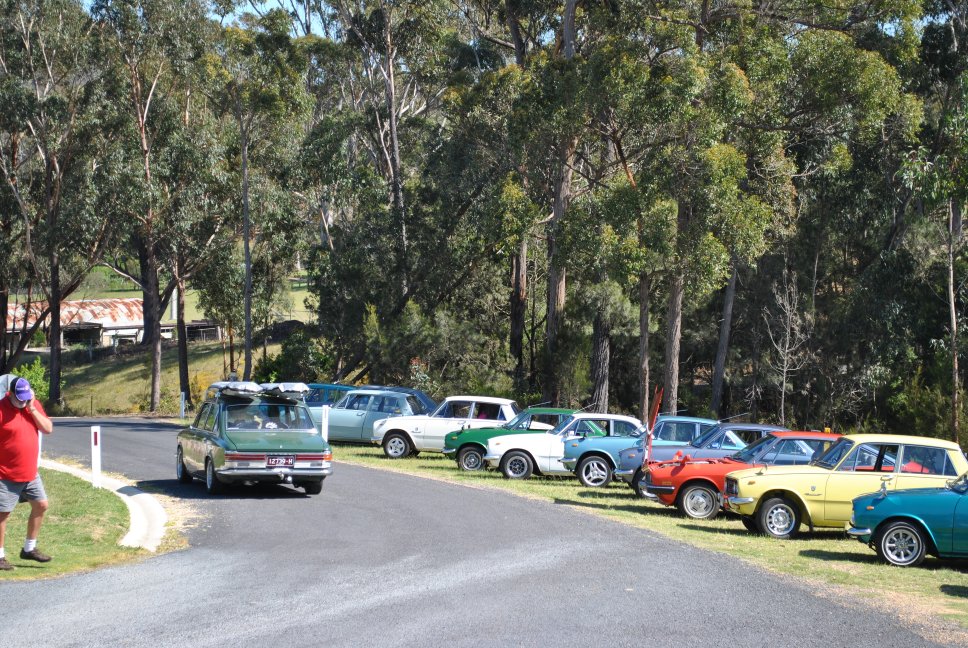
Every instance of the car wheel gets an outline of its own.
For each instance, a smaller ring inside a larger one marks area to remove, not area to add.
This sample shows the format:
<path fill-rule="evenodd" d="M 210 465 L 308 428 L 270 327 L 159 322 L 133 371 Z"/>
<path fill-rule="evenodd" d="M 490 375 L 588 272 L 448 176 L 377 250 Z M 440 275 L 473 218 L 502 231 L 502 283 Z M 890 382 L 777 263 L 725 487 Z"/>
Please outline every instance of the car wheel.
<path fill-rule="evenodd" d="M 471 446 L 466 446 L 459 451 L 457 457 L 458 466 L 461 470 L 468 471 L 478 471 L 483 469 L 484 465 L 484 453 L 479 447 Z"/>
<path fill-rule="evenodd" d="M 878 533 L 875 548 L 879 557 L 890 564 L 903 567 L 919 565 L 924 560 L 926 553 L 926 539 L 924 534 L 918 526 L 902 520 L 889 523 Z"/>
<path fill-rule="evenodd" d="M 409 456 L 413 451 L 410 441 L 405 435 L 398 433 L 394 433 L 387 436 L 384 440 L 383 445 L 383 449 L 386 456 L 391 459 L 400 459 Z"/>
<path fill-rule="evenodd" d="M 181 446 L 178 446 L 176 453 L 176 474 L 177 480 L 181 483 L 186 484 L 193 481 L 192 475 L 188 470 L 184 463 L 183 450 Z"/>
<path fill-rule="evenodd" d="M 510 451 L 503 456 L 501 463 L 501 471 L 505 478 L 510 479 L 527 479 L 533 474 L 533 463 L 530 456 L 524 452 L 518 451 Z"/>
<path fill-rule="evenodd" d="M 758 524 L 763 533 L 779 539 L 789 539 L 795 537 L 798 532 L 800 524 L 800 513 L 796 504 L 783 497 L 768 499 L 759 510 L 757 518 Z"/>
<path fill-rule="evenodd" d="M 304 482 L 301 485 L 307 495 L 317 495 L 321 493 L 323 485 L 323 480 L 318 481 Z"/>
<path fill-rule="evenodd" d="M 751 516 L 743 516 L 741 519 L 743 526 L 750 532 L 756 534 L 763 534 L 757 523 L 755 518 Z"/>
<path fill-rule="evenodd" d="M 695 484 L 687 487 L 681 491 L 676 501 L 677 507 L 682 514 L 693 519 L 709 519 L 715 517 L 720 510 L 719 497 L 717 492 L 709 486 L 699 484 Z"/>
<path fill-rule="evenodd" d="M 223 484 L 220 480 L 214 469 L 214 464 L 210 457 L 206 460 L 205 471 L 205 483 L 207 492 L 212 495 L 221 493 L 224 489 Z"/>
<path fill-rule="evenodd" d="M 578 464 L 577 469 L 577 474 L 580 482 L 587 487 L 605 487 L 610 483 L 613 475 L 611 466 L 607 460 L 600 456 L 591 456 L 582 459 Z"/>
<path fill-rule="evenodd" d="M 638 497 L 643 498 L 647 497 L 645 474 L 643 470 L 640 468 L 635 471 L 630 486 Z"/>

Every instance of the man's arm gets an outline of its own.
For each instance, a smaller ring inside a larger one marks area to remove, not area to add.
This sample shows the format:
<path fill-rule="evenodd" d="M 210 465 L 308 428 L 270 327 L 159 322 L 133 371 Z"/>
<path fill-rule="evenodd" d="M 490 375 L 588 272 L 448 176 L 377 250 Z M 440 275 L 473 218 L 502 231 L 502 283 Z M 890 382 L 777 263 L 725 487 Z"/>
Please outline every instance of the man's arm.
<path fill-rule="evenodd" d="M 36 401 L 35 399 L 26 405 L 27 412 L 30 413 L 39 429 L 46 434 L 50 434 L 53 429 L 53 423 L 36 405 Z"/>

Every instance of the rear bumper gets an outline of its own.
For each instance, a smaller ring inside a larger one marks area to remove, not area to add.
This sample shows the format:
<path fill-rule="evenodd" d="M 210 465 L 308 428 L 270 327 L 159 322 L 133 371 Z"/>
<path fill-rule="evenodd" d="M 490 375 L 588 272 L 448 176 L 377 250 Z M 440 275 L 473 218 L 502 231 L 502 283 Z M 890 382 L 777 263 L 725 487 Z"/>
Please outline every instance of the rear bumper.
<path fill-rule="evenodd" d="M 332 466 L 326 461 L 323 466 L 318 468 L 288 468 L 284 467 L 264 468 L 226 468 L 215 470 L 221 481 L 276 481 L 280 482 L 299 481 L 314 481 L 324 479 L 332 474 Z"/>

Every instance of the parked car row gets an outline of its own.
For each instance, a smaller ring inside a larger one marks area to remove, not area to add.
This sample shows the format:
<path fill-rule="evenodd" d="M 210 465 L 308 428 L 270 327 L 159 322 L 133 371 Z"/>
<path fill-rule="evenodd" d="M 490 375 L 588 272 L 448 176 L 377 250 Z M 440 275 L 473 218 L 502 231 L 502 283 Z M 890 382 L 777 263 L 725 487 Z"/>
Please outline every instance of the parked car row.
<path fill-rule="evenodd" d="M 636 494 L 676 508 L 682 515 L 695 519 L 710 519 L 723 510 L 736 514 L 749 531 L 783 539 L 795 537 L 803 525 L 811 528 L 846 528 L 847 534 L 872 547 L 885 562 L 902 566 L 918 565 L 928 554 L 943 557 L 968 556 L 968 459 L 956 443 L 931 438 L 893 435 L 842 435 L 812 431 L 795 432 L 776 426 L 661 415 L 650 430 L 636 417 L 540 407 L 521 410 L 513 400 L 479 396 L 451 396 L 438 404 L 418 390 L 392 387 L 351 388 L 297 383 L 259 384 L 247 382 L 213 383 L 193 423 L 177 435 L 176 476 L 185 484 L 201 477 L 210 493 L 217 493 L 225 483 L 287 482 L 312 494 L 320 493 L 324 479 L 332 473 L 330 440 L 379 444 L 388 458 L 398 459 L 424 452 L 440 452 L 455 459 L 458 469 L 469 471 L 492 467 L 509 479 L 526 479 L 536 475 L 574 475 L 585 487 L 602 488 L 616 478 L 627 482 Z M 330 406 L 327 431 L 319 432 L 322 406 L 335 392 L 342 395 Z"/>

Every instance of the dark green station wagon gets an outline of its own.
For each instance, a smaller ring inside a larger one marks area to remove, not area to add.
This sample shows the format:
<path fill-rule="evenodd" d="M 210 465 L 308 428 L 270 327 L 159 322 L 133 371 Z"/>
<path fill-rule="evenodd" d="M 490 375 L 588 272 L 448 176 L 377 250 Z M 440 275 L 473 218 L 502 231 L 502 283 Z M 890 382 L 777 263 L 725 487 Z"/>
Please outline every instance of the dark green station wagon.
<path fill-rule="evenodd" d="M 332 473 L 332 450 L 317 430 L 303 399 L 309 388 L 303 383 L 259 384 L 252 382 L 216 382 L 208 388 L 205 399 L 193 424 L 177 433 L 176 474 L 180 482 L 189 483 L 196 477 L 203 478 L 208 492 L 214 494 L 220 492 L 225 484 L 262 482 L 286 483 L 303 488 L 308 495 L 321 493 L 324 479 Z"/>

